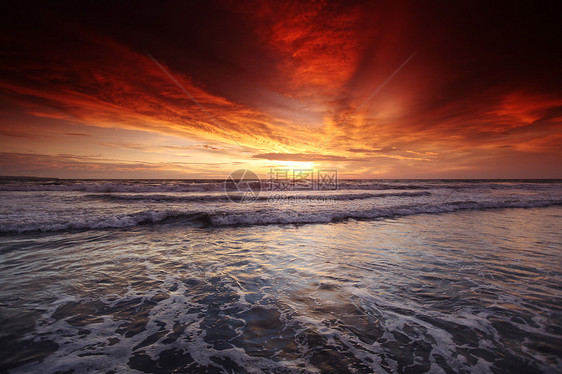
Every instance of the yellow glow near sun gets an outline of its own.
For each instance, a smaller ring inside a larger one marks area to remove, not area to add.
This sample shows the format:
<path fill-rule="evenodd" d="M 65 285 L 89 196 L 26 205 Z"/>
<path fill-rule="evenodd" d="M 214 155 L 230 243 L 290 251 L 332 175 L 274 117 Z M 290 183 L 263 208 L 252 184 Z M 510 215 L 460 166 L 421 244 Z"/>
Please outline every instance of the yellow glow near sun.
<path fill-rule="evenodd" d="M 279 166 L 280 168 L 295 169 L 314 169 L 315 167 L 315 163 L 313 162 L 297 161 L 278 161 Z"/>

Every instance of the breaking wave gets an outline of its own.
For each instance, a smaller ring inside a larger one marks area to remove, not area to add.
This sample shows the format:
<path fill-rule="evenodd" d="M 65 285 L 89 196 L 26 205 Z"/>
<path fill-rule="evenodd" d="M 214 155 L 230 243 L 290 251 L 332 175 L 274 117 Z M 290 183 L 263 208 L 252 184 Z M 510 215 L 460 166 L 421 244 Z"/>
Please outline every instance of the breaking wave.
<path fill-rule="evenodd" d="M 243 196 L 230 195 L 222 194 L 193 195 L 145 194 L 94 194 L 86 195 L 86 198 L 100 200 L 115 202 L 126 202 L 130 201 L 139 202 L 155 202 L 170 203 L 193 202 L 221 202 L 233 200 L 242 200 Z M 294 194 L 291 192 L 281 192 L 277 193 L 260 195 L 255 199 L 261 201 L 273 201 L 292 198 L 303 200 L 342 200 L 356 200 L 374 198 L 401 197 L 409 197 L 428 196 L 432 193 L 425 191 L 419 192 L 401 192 L 379 193 L 351 193 L 329 194 L 324 193 L 320 194 L 316 193 L 310 194 Z"/>
<path fill-rule="evenodd" d="M 181 192 L 217 192 L 224 191 L 225 185 L 224 180 L 88 180 L 12 179 L 0 179 L 0 191 L 76 191 L 94 193 L 158 193 Z M 458 190 L 485 189 L 507 190 L 523 188 L 527 189 L 540 190 L 548 189 L 552 184 L 559 184 L 562 180 L 338 180 L 337 190 L 415 190 L 448 189 Z M 250 182 L 254 188 L 266 190 L 269 182 L 265 180 Z"/>
<path fill-rule="evenodd" d="M 463 210 L 480 210 L 514 208 L 529 208 L 562 205 L 562 199 L 538 199 L 525 201 L 518 200 L 477 202 L 473 201 L 457 201 L 444 203 L 420 204 L 415 204 L 350 211 L 333 209 L 328 211 L 324 210 L 309 211 L 268 208 L 251 209 L 251 204 L 247 204 L 249 210 L 219 211 L 185 211 L 173 209 L 163 210 L 148 210 L 126 214 L 107 216 L 97 216 L 86 218 L 63 221 L 35 222 L 12 222 L 0 223 L 0 233 L 19 233 L 37 231 L 47 232 L 71 230 L 80 230 L 122 228 L 127 228 L 143 225 L 172 223 L 201 226 L 265 225 L 274 224 L 304 224 L 337 222 L 351 219 L 366 220 L 390 218 L 420 214 L 437 214 L 453 212 Z"/>

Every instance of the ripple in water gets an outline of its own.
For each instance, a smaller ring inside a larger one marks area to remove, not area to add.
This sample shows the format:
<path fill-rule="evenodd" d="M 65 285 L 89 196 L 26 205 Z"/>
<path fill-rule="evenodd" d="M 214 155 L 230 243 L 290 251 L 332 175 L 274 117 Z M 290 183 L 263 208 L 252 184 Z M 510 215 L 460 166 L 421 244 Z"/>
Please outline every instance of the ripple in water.
<path fill-rule="evenodd" d="M 1 297 L 2 367 L 14 373 L 95 372 L 183 372 L 250 373 L 495 372 L 556 372 L 562 370 L 562 239 L 558 232 L 562 211 L 560 207 L 440 214 L 405 217 L 391 220 L 298 226 L 188 227 L 178 223 L 158 226 L 135 227 L 125 230 L 5 236 L 1 248 Z"/>

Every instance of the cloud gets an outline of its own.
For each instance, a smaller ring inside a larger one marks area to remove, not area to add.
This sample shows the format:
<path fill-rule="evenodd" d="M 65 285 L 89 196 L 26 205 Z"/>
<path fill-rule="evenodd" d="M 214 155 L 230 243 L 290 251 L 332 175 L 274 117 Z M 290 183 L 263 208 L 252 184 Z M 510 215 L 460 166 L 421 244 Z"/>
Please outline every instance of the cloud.
<path fill-rule="evenodd" d="M 76 136 L 87 137 L 91 136 L 89 134 L 79 133 L 65 133 L 65 135 L 72 136 Z"/>
<path fill-rule="evenodd" d="M 86 123 L 97 126 L 139 129 L 194 138 L 217 140 L 227 143 L 246 143 L 250 147 L 256 144 L 274 144 L 283 138 L 286 129 L 283 125 L 274 130 L 275 120 L 262 113 L 206 91 L 196 84 L 190 76 L 171 70 L 175 77 L 215 119 L 211 119 L 204 111 L 169 80 L 148 57 L 113 39 L 88 32 L 77 26 L 70 26 L 63 31 L 75 34 L 83 40 L 83 47 L 77 46 L 70 56 L 62 51 L 70 47 L 61 43 L 48 50 L 37 46 L 29 52 L 19 52 L 17 64 L 8 63 L 0 66 L 10 76 L 0 82 L 0 91 L 8 96 L 8 100 L 28 114 L 38 117 Z"/>
<path fill-rule="evenodd" d="M 253 155 L 253 158 L 281 161 L 346 161 L 350 159 L 342 156 L 330 155 L 315 154 L 287 153 L 267 153 L 263 154 L 259 154 Z"/>
<path fill-rule="evenodd" d="M 0 152 L 0 175 L 49 176 L 79 178 L 97 178 L 102 172 L 105 177 L 116 178 L 145 178 L 156 173 L 170 177 L 183 178 L 187 177 L 216 176 L 213 171 L 209 171 L 209 167 L 216 167 L 226 163 L 214 162 L 150 162 L 130 161 L 104 158 L 100 155 L 85 155 L 63 154 L 54 155 L 33 153 Z"/>
<path fill-rule="evenodd" d="M 24 131 L 13 130 L 4 128 L 0 128 L 0 135 L 11 137 L 22 138 L 33 139 L 37 137 L 32 134 L 28 133 Z"/>
<path fill-rule="evenodd" d="M 559 26 L 555 10 L 544 4 L 479 4 L 451 2 L 432 7 L 414 2 L 324 1 L 306 2 L 258 1 L 242 2 L 228 0 L 217 2 L 175 2 L 137 7 L 99 2 L 83 8 L 69 1 L 27 7 L 13 2 L 0 17 L 0 36 L 6 51 L 0 61 L 0 142 L 11 151 L 25 153 L 47 138 L 60 153 L 72 153 L 79 141 L 92 154 L 100 153 L 113 160 L 118 149 L 145 160 L 157 153 L 173 157 L 177 150 L 196 157 L 221 153 L 235 163 L 250 159 L 347 163 L 358 173 L 405 173 L 433 169 L 454 170 L 453 159 L 463 171 L 494 166 L 499 172 L 507 169 L 517 172 L 517 167 L 506 160 L 515 153 L 541 155 L 545 160 L 560 157 L 562 132 L 562 95 L 560 91 L 562 47 L 556 36 Z M 146 54 L 147 49 L 212 116 L 213 120 L 163 73 Z M 416 49 L 418 54 L 361 109 L 365 99 Z M 100 138 L 94 129 L 114 129 L 122 135 L 121 139 Z M 166 144 L 152 140 L 158 137 L 186 140 Z M 133 138 L 124 138 L 123 129 L 136 130 Z M 140 161 L 147 171 L 162 170 Z M 550 169 L 533 156 L 537 168 Z M 39 159 L 28 157 L 27 162 L 43 165 Z M 238 148 L 237 142 L 250 150 L 249 154 Z"/>
<path fill-rule="evenodd" d="M 375 149 L 363 148 L 354 148 L 348 149 L 349 152 L 358 153 L 387 153 L 394 152 L 398 150 L 396 147 L 392 146 L 386 146 L 384 147 Z"/>

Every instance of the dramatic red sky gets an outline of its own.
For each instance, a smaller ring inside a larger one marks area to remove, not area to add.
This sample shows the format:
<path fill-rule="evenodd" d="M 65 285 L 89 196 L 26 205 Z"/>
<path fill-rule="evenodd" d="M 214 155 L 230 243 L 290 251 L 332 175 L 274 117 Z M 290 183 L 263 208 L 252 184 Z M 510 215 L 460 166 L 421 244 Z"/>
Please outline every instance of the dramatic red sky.
<path fill-rule="evenodd" d="M 0 7 L 0 175 L 20 175 L 71 178 L 223 178 L 232 170 L 247 167 L 264 176 L 271 167 L 306 168 L 338 168 L 340 176 L 370 178 L 562 178 L 562 44 L 560 40 L 561 17 L 553 2 L 507 2 L 313 1 L 218 1 L 190 0 L 181 2 L 95 1 L 4 1 Z M 171 76 L 190 94 L 177 87 Z"/>

